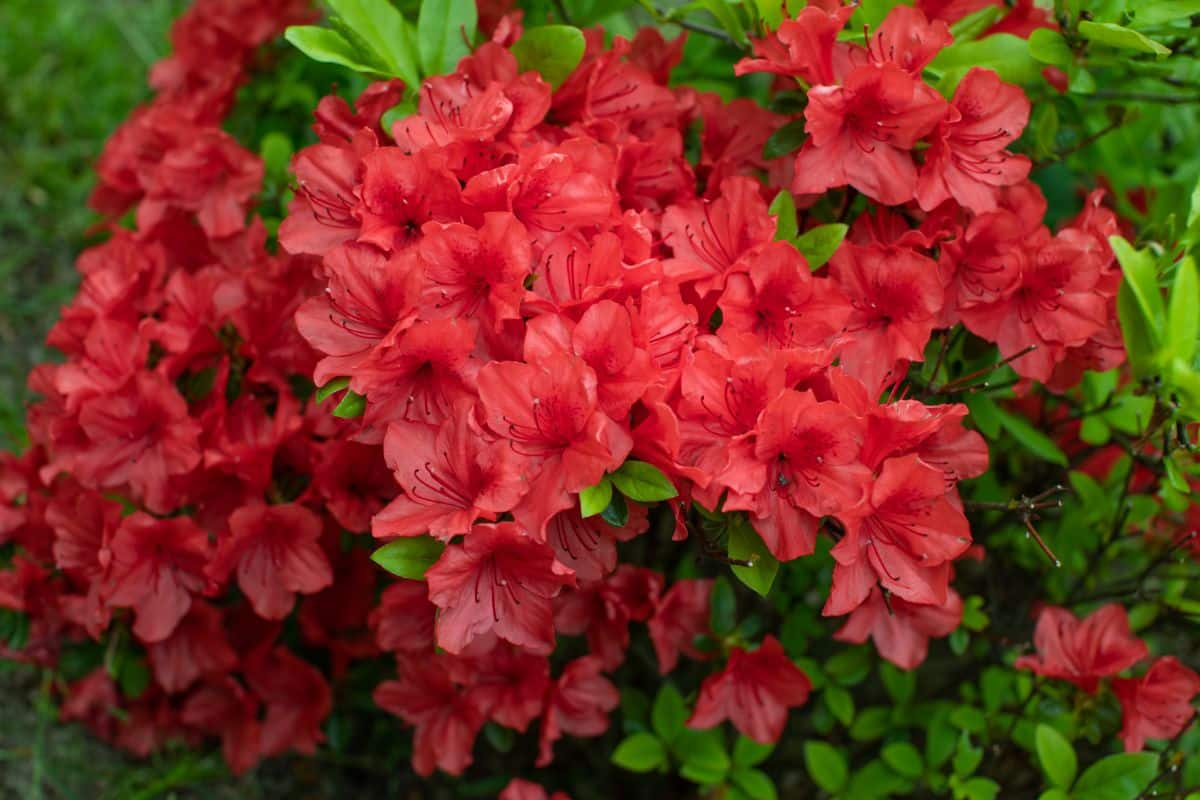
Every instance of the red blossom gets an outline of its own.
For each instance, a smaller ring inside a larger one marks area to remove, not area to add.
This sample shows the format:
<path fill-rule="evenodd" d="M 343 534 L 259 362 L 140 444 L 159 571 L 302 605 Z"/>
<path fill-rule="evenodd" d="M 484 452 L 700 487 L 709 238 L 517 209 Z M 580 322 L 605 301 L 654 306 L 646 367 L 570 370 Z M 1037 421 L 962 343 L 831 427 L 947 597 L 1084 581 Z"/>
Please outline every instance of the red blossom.
<path fill-rule="evenodd" d="M 711 728 L 727 718 L 743 735 L 763 744 L 776 742 L 782 734 L 789 708 L 803 705 L 807 700 L 812 685 L 806 675 L 792 663 L 777 640 L 768 634 L 757 650 L 750 652 L 737 647 L 732 650 L 724 670 L 704 680 L 694 712 L 686 724 L 693 728 Z"/>
<path fill-rule="evenodd" d="M 1142 677 L 1135 679 L 1114 679 L 1113 689 L 1120 702 L 1122 711 L 1122 728 L 1120 734 L 1128 753 L 1143 750 L 1146 739 L 1170 739 L 1181 733 L 1189 724 L 1196 713 L 1191 701 L 1200 691 L 1200 676 L 1173 657 L 1167 656 L 1156 660 Z"/>
<path fill-rule="evenodd" d="M 450 545 L 426 574 L 430 600 L 441 609 L 436 627 L 438 645 L 451 653 L 458 654 L 479 636 L 492 632 L 503 639 L 537 654 L 548 654 L 554 647 L 552 600 L 563 587 L 574 583 L 574 576 L 554 560 L 553 550 L 529 537 L 514 523 L 500 523 L 495 525 L 478 525 L 471 529 L 461 545 Z"/>
<path fill-rule="evenodd" d="M 1081 620 L 1064 608 L 1047 606 L 1040 611 L 1034 637 L 1037 655 L 1021 656 L 1014 665 L 1020 669 L 1029 669 L 1040 675 L 1069 681 L 1091 694 L 1097 690 L 1100 678 L 1112 676 L 1132 666 L 1148 655 L 1146 644 L 1132 635 L 1124 607 L 1116 604 L 1107 604 Z"/>

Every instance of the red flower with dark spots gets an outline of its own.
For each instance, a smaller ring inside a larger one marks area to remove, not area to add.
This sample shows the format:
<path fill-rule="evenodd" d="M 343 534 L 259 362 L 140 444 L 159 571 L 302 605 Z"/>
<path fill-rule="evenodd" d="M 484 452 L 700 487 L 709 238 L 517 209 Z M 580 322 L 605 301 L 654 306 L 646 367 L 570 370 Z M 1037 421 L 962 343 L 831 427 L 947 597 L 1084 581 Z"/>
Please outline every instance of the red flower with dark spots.
<path fill-rule="evenodd" d="M 361 229 L 356 240 L 374 245 L 387 253 L 406 249 L 420 241 L 423 226 L 429 222 L 455 222 L 462 214 L 461 188 L 455 177 L 428 156 L 410 156 L 397 147 L 383 147 L 365 155 L 362 160 L 363 169 L 359 203 L 354 207 L 354 213 L 361 221 Z"/>
<path fill-rule="evenodd" d="M 831 188 L 849 185 L 876 201 L 889 205 L 900 205 L 912 199 L 917 183 L 917 168 L 910 153 L 919 140 L 931 132 L 947 113 L 947 102 L 932 88 L 891 62 L 880 65 L 864 65 L 851 71 L 842 86 L 818 85 L 809 90 L 809 102 L 805 110 L 805 130 L 810 134 L 796 158 L 793 191 L 800 194 L 819 194 Z"/>
<path fill-rule="evenodd" d="M 528 537 L 513 523 L 475 526 L 460 544 L 450 545 L 426 574 L 430 600 L 441 609 L 436 626 L 437 644 L 449 652 L 457 655 L 479 636 L 492 632 L 502 639 L 536 654 L 549 654 L 554 644 L 552 600 L 563 588 L 575 584 L 574 575 L 557 563 L 551 548 Z"/>
<path fill-rule="evenodd" d="M 477 520 L 493 521 L 501 513 L 512 509 L 528 489 L 523 460 L 503 442 L 487 442 L 473 421 L 473 405 L 464 401 L 443 425 L 437 428 L 422 423 L 400 422 L 389 425 L 384 445 L 385 457 L 403 493 L 373 518 L 372 531 L 376 537 L 417 536 L 428 533 L 444 540 L 468 531 Z"/>

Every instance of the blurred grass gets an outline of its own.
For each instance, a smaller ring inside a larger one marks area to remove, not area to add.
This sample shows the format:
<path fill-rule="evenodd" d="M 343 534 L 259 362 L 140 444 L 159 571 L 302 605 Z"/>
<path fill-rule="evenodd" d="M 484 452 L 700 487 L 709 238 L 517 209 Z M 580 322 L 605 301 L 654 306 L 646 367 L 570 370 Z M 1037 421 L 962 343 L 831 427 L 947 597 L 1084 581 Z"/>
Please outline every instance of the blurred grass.
<path fill-rule="evenodd" d="M 62 304 L 69 300 L 77 284 L 72 262 L 85 243 L 85 230 L 96 220 L 85 204 L 93 181 L 92 166 L 106 138 L 135 105 L 150 97 L 146 81 L 148 66 L 166 52 L 169 21 L 187 4 L 182 0 L 0 0 L 0 446 L 15 447 L 21 443 L 25 379 L 31 366 L 51 356 L 42 341 Z"/>

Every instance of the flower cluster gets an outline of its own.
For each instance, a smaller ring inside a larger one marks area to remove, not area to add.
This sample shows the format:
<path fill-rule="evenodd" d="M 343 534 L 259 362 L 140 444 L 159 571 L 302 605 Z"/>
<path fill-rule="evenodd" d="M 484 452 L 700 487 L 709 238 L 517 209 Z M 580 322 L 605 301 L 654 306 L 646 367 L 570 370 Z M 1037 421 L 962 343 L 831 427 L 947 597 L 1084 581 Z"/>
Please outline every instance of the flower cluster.
<path fill-rule="evenodd" d="M 1006 149 L 1024 130 L 1031 108 L 1021 88 L 1002 82 L 994 72 L 978 67 L 965 71 L 948 101 L 923 79 L 923 71 L 952 39 L 945 16 L 927 18 L 918 8 L 896 7 L 863 45 L 838 39 L 853 7 L 810 5 L 755 46 L 756 57 L 738 63 L 738 73 L 769 72 L 809 85 L 803 124 L 808 136 L 795 158 L 793 192 L 810 198 L 846 185 L 882 205 L 902 207 L 900 212 L 860 219 L 853 244 L 842 249 L 832 274 L 857 307 L 850 324 L 876 333 L 860 336 L 844 357 L 872 389 L 895 364 L 921 360 L 930 331 L 960 322 L 971 332 L 995 344 L 1020 375 L 1060 388 L 1076 385 L 1084 369 L 1107 370 L 1125 359 L 1114 305 L 1121 276 L 1106 239 L 1118 231 L 1115 216 L 1093 194 L 1080 216 L 1054 235 L 1042 224 L 1047 202 L 1027 178 L 1031 161 Z M 957 18 L 977 8 L 972 4 L 953 4 Z"/>
<path fill-rule="evenodd" d="M 688 536 L 690 506 L 745 515 L 774 558 L 790 560 L 812 554 L 821 530 L 837 539 L 828 615 L 850 615 L 838 638 L 874 642 L 885 657 L 909 669 L 923 660 L 929 637 L 948 635 L 962 616 L 950 566 L 972 543 L 955 484 L 986 470 L 983 438 L 963 427 L 966 407 L 881 397 L 922 356 L 934 330 L 968 319 L 1007 350 L 1043 330 L 1026 373 L 1044 378 L 1105 324 L 1082 325 L 1062 287 L 1114 278 L 1104 234 L 1116 222 L 1096 198 L 1083 217 L 1054 238 L 1040 225 L 1045 203 L 1026 177 L 1028 161 L 1005 151 L 1029 115 L 1022 92 L 982 69 L 967 73 L 951 103 L 920 81 L 920 70 L 950 38 L 947 26 L 901 6 L 866 47 L 836 41 L 850 11 L 807 8 L 742 68 L 765 69 L 809 82 L 808 139 L 792 164 L 762 160 L 763 144 L 786 117 L 666 84 L 683 42 L 667 43 L 651 30 L 604 50 L 596 34 L 575 72 L 556 90 L 520 67 L 506 44 L 521 33 L 508 23 L 452 73 L 421 85 L 417 111 L 383 131 L 376 120 L 328 98 L 318 114 L 319 143 L 299 153 L 294 164 L 300 189 L 280 230 L 280 243 L 293 253 L 319 257 L 326 290 L 297 313 L 299 330 L 320 354 L 315 383 L 343 382 L 366 402 L 358 441 L 380 443 L 401 492 L 371 523 L 376 538 L 432 536 L 447 545 L 424 579 L 388 589 L 422 625 L 390 640 L 399 657 L 400 683 L 381 690 L 380 703 L 418 727 L 417 769 L 461 771 L 484 720 L 522 729 L 543 714 L 543 764 L 558 730 L 546 663 L 559 635 L 588 635 L 588 670 L 621 664 L 631 621 L 647 621 L 665 672 L 706 628 L 704 589 L 682 582 L 665 593 L 662 575 L 617 563 L 617 544 L 654 530 Z M 691 723 L 704 728 L 726 718 L 760 742 L 779 738 L 784 708 L 805 702 L 808 682 L 769 641 L 749 652 L 734 648 L 724 669 L 706 683 Z M 815 270 L 781 232 L 800 220 L 775 218 L 766 202 L 786 183 L 803 197 L 850 185 L 881 206 L 860 213 L 828 267 Z M 581 514 L 579 496 L 614 479 L 628 462 L 656 467 L 680 495 L 651 513 L 635 502 L 616 523 Z M 493 696 L 489 675 L 519 656 L 540 679 L 527 689 L 528 710 L 518 716 Z M 687 598 L 692 611 L 682 634 L 660 622 Z M 698 156 L 688 158 L 684 135 L 698 121 L 702 129 Z M 432 681 L 438 691 L 409 692 L 401 686 Z M 913 155 L 920 140 L 930 143 L 919 166 Z M 444 665 L 428 670 L 435 645 Z"/>
<path fill-rule="evenodd" d="M 34 445 L 23 457 L 0 460 L 0 540 L 15 551 L 12 570 L 0 573 L 0 607 L 27 620 L 23 646 L 5 647 L 5 657 L 77 665 L 78 679 L 63 688 L 62 717 L 79 720 L 134 753 L 145 754 L 169 739 L 220 736 L 229 765 L 240 772 L 264 757 L 290 750 L 313 752 L 332 702 L 327 676 L 284 641 L 283 622 L 295 610 L 304 646 L 327 654 L 336 676 L 350 659 L 377 653 L 366 618 L 375 600 L 374 572 L 366 550 L 341 547 L 341 531 L 366 532 L 371 516 L 396 494 L 377 449 L 350 442 L 346 428 L 302 399 L 316 359 L 297 331 L 292 317 L 304 298 L 320 290 L 305 260 L 268 253 L 263 221 L 249 215 L 262 180 L 262 163 L 219 127 L 257 47 L 310 15 L 307 3 L 292 0 L 201 0 L 173 28 L 175 54 L 155 67 L 152 83 L 159 93 L 118 131 L 101 157 L 95 207 L 114 216 L 135 207 L 135 230 L 110 224 L 108 240 L 80 255 L 81 288 L 49 335 L 66 361 L 37 368 L 29 383 L 42 398 L 29 412 L 29 432 Z M 87 645 L 93 639 L 107 642 L 107 655 Z"/>
<path fill-rule="evenodd" d="M 62 714 L 141 754 L 172 738 L 219 737 L 234 771 L 286 750 L 313 751 L 339 681 L 356 660 L 394 658 L 396 676 L 374 686 L 374 703 L 414 728 L 414 771 L 464 773 L 484 726 L 538 732 L 537 767 L 549 765 L 562 738 L 601 736 L 622 696 L 613 680 L 642 625 L 664 676 L 687 659 L 698 689 L 686 725 L 703 731 L 726 721 L 757 744 L 775 743 L 813 686 L 774 635 L 712 630 L 717 582 L 628 557 L 702 537 L 699 550 L 743 568 L 831 553 L 831 590 L 818 601 L 842 642 L 867 642 L 896 667 L 911 670 L 964 619 L 964 601 L 951 585 L 957 560 L 978 557 L 958 484 L 988 471 L 988 448 L 946 386 L 909 373 L 961 323 L 1022 376 L 1061 391 L 1125 358 L 1114 308 L 1121 275 L 1107 240 L 1119 224 L 1096 191 L 1079 215 L 1052 233 L 1028 158 L 1010 152 L 1031 112 L 1023 91 L 987 69 L 965 69 L 932 87 L 928 67 L 953 38 L 948 25 L 989 2 L 922 2 L 897 8 L 858 40 L 844 34 L 853 7 L 814 1 L 753 46 L 737 73 L 765 72 L 805 110 L 794 117 L 670 82 L 686 43 L 647 28 L 628 39 L 588 30 L 580 63 L 555 86 L 520 61 L 521 17 L 483 9 L 489 36 L 448 75 L 371 83 L 353 103 L 329 95 L 315 109 L 315 142 L 294 156 L 295 189 L 274 250 L 254 209 L 264 166 L 220 127 L 261 43 L 310 14 L 303 0 L 201 0 L 173 29 L 174 54 L 152 72 L 157 96 L 118 131 L 102 155 L 93 206 L 107 217 L 108 240 L 79 257 L 82 287 L 49 336 L 66 360 L 34 371 L 29 452 L 0 460 L 0 541 L 15 557 L 0 577 L 0 607 L 28 622 L 26 641 L 0 653 L 48 664 L 90 652 L 87 668 L 63 689 Z M 1092 691 L 1148 654 L 1115 607 L 1080 623 L 1062 609 L 1044 609 L 1026 667 Z M 1200 679 L 1172 658 L 1158 659 L 1141 679 L 1113 678 L 1130 750 L 1185 726 Z M 1023 0 L 989 31 L 1022 35 L 1053 23 Z M 547 798 L 541 786 L 515 779 L 502 798 Z M 798 152 L 772 159 L 778 140 L 803 127 Z M 395 581 L 370 561 L 409 557 Z M 751 558 L 733 558 L 732 536 L 752 542 Z M 839 230 L 826 251 L 810 244 Z"/>
<path fill-rule="evenodd" d="M 1184 730 L 1196 713 L 1190 702 L 1200 691 L 1200 676 L 1171 656 L 1157 657 L 1142 676 L 1135 678 L 1114 677 L 1148 657 L 1149 653 L 1144 642 L 1132 634 L 1124 607 L 1111 604 L 1100 608 L 1081 621 L 1063 607 L 1045 607 L 1040 612 L 1034 636 L 1037 655 L 1020 657 L 1014 665 L 1045 677 L 1068 681 L 1084 691 L 1094 695 L 1100 688 L 1102 679 L 1111 678 L 1111 689 L 1119 700 L 1123 716 L 1121 735 L 1127 751 L 1141 751 L 1147 738 L 1170 739 Z"/>

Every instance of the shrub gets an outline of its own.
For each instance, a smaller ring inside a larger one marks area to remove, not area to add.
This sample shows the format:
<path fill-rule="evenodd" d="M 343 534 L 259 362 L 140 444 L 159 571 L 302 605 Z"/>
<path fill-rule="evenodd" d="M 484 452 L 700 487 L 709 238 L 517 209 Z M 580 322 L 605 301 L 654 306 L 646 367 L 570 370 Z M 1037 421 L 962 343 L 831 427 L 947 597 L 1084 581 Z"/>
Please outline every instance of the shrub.
<path fill-rule="evenodd" d="M 667 12 L 650 5 L 423 3 L 408 16 L 385 0 L 331 0 L 331 28 L 297 0 L 200 0 L 173 28 L 174 54 L 151 72 L 156 100 L 135 112 L 101 154 L 93 203 L 112 235 L 78 259 L 84 283 L 48 338 L 67 358 L 34 370 L 29 451 L 0 463 L 0 522 L 11 566 L 0 577 L 7 655 L 43 666 L 62 713 L 135 753 L 216 738 L 235 773 L 286 751 L 361 755 L 440 796 L 691 796 L 721 797 L 942 795 L 1128 798 L 1200 784 L 1193 720 L 1195 556 L 1198 285 L 1190 250 L 1197 226 L 1169 214 L 1180 178 L 1165 161 L 1178 119 L 1149 113 L 1154 175 L 1127 171 L 1105 138 L 1140 122 L 1099 102 L 1153 96 L 1144 83 L 1179 83 L 1192 60 L 1154 61 L 1188 36 L 1186 3 L 1134 10 L 994 4 L 703 4 Z M 353 99 L 313 93 L 331 75 L 351 82 Z M 315 108 L 311 137 L 295 119 Z"/>

